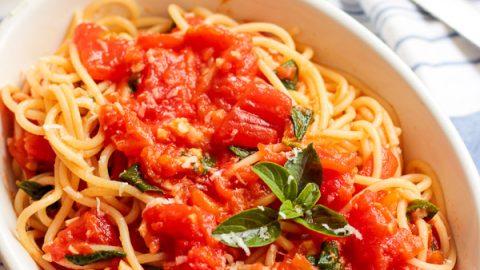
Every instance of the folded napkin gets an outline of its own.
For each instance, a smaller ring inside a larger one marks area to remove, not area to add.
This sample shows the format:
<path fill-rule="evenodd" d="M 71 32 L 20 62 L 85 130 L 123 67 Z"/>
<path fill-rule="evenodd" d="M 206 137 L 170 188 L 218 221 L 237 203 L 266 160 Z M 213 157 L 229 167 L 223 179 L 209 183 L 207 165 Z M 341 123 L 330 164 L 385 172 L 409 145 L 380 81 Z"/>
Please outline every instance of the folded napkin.
<path fill-rule="evenodd" d="M 368 28 L 386 43 L 419 77 L 423 81 L 442 110 L 450 117 L 467 146 L 477 167 L 480 172 L 480 49 L 469 42 L 452 29 L 433 17 L 427 12 L 419 8 L 408 0 L 328 0 Z M 469 0 L 473 7 L 480 11 L 480 0 Z"/>

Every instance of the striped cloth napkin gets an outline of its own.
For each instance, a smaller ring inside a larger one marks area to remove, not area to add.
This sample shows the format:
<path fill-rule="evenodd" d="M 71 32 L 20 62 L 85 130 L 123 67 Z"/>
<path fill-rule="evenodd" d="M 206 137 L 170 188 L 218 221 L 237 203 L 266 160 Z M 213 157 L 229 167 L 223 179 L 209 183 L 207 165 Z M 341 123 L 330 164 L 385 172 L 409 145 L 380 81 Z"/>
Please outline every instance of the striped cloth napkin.
<path fill-rule="evenodd" d="M 407 0 L 328 0 L 354 18 L 369 29 L 385 42 L 419 77 L 423 81 L 442 110 L 450 117 L 468 148 L 479 171 L 480 171 L 480 49 L 469 42 L 452 29 L 433 17 L 427 12 L 419 8 Z M 480 0 L 468 0 L 472 6 L 480 11 Z"/>

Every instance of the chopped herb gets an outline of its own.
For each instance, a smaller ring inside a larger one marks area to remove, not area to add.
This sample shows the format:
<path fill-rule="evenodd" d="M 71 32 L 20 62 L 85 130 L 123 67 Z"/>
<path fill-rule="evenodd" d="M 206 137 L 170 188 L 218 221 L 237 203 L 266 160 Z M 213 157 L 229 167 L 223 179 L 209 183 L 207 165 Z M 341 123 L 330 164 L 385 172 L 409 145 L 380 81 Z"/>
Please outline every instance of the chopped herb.
<path fill-rule="evenodd" d="M 123 252 L 107 250 L 100 250 L 102 251 L 97 251 L 90 254 L 84 255 L 65 255 L 65 258 L 72 263 L 76 265 L 83 266 L 94 263 L 100 261 L 107 260 L 120 257 L 124 257 L 127 255 Z"/>
<path fill-rule="evenodd" d="M 39 200 L 47 193 L 52 190 L 53 190 L 54 187 L 50 185 L 42 185 L 36 182 L 32 181 L 25 180 L 23 181 L 17 181 L 16 183 L 17 187 L 21 189 L 34 200 Z"/>
<path fill-rule="evenodd" d="M 229 146 L 228 149 L 236 155 L 242 159 L 247 157 L 251 155 L 257 151 L 255 150 L 253 150 L 239 147 L 235 146 Z"/>
<path fill-rule="evenodd" d="M 335 241 L 324 241 L 322 244 L 320 257 L 318 261 L 318 266 L 323 270 L 341 270 L 345 269 L 343 264 L 340 260 L 337 242 Z"/>
<path fill-rule="evenodd" d="M 310 256 L 306 256 L 307 261 L 308 260 L 311 265 L 316 266 L 317 264 L 317 258 L 315 256 L 311 255 Z"/>
<path fill-rule="evenodd" d="M 412 200 L 409 204 L 407 208 L 407 214 L 411 216 L 412 213 L 419 209 L 426 211 L 424 219 L 427 221 L 431 220 L 438 212 L 439 208 L 430 202 L 426 201 L 427 200 L 415 199 L 417 200 Z"/>
<path fill-rule="evenodd" d="M 202 170 L 202 175 L 206 175 L 210 169 L 214 168 L 216 164 L 216 160 L 212 157 L 207 155 L 208 156 L 203 156 L 201 160 Z"/>
<path fill-rule="evenodd" d="M 291 90 L 295 90 L 298 82 L 299 73 L 299 69 L 298 66 L 294 60 L 290 59 L 284 63 L 277 69 L 277 74 L 279 73 L 279 69 L 284 69 L 282 70 L 290 69 L 294 69 L 294 72 L 293 77 L 289 78 L 280 78 L 282 82 L 286 89 Z"/>
<path fill-rule="evenodd" d="M 136 92 L 140 83 L 140 73 L 132 73 L 128 79 L 127 84 L 128 82 L 128 85 L 131 90 L 131 91 Z"/>
<path fill-rule="evenodd" d="M 296 106 L 295 105 L 292 109 L 292 113 L 291 118 L 294 128 L 294 134 L 298 141 L 301 141 L 306 133 L 308 127 L 311 123 L 313 118 L 313 111 L 307 108 L 303 109 L 303 108 Z"/>
<path fill-rule="evenodd" d="M 155 186 L 153 186 L 146 182 L 143 178 L 141 174 L 140 169 L 138 164 L 133 164 L 132 166 L 125 171 L 121 173 L 119 177 L 121 180 L 126 182 L 134 186 L 140 190 L 140 191 L 145 192 L 149 191 L 163 193 L 162 190 Z"/>

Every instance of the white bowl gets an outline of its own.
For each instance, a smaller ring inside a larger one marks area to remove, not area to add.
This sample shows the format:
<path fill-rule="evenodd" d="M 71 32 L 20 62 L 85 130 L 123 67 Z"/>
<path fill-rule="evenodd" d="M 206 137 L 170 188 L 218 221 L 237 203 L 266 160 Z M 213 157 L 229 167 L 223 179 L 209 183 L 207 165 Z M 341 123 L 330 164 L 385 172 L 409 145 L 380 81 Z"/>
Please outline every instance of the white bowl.
<path fill-rule="evenodd" d="M 297 39 L 314 47 L 316 60 L 328 66 L 335 67 L 354 75 L 373 89 L 393 105 L 400 118 L 403 135 L 403 147 L 406 159 L 421 159 L 431 164 L 439 175 L 445 196 L 448 215 L 458 251 L 458 260 L 457 269 L 475 269 L 480 263 L 480 236 L 479 232 L 480 210 L 480 180 L 473 163 L 464 145 L 452 125 L 428 95 L 425 88 L 407 66 L 377 38 L 348 16 L 324 1 L 265 0 L 261 1 L 221 0 L 188 1 L 174 1 L 187 9 L 200 4 L 212 9 L 224 12 L 238 19 L 273 22 L 287 28 L 297 27 L 302 31 Z M 22 2 L 19 8 L 1 25 L 0 36 L 0 86 L 10 82 L 20 83 L 22 71 L 35 63 L 39 57 L 52 53 L 60 43 L 73 12 L 87 5 L 91 0 L 32 0 Z M 0 249 L 3 261 L 9 269 L 22 270 L 36 269 L 36 265 L 14 236 L 16 218 L 11 204 L 12 179 L 5 147 L 0 147 L 0 156 L 4 162 L 0 163 L 0 170 L 5 173 L 4 185 L 0 185 Z M 159 13 L 165 14 L 168 1 L 148 0 L 139 0 L 143 6 Z M 7 131 L 4 122 L 1 140 L 5 142 Z"/>

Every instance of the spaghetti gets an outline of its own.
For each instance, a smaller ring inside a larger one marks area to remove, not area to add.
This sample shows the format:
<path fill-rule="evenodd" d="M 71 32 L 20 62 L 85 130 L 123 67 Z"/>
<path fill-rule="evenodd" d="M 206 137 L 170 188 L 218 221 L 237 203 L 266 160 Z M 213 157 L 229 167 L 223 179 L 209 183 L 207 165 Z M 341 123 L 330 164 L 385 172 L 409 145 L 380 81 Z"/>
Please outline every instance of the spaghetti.
<path fill-rule="evenodd" d="M 411 161 L 404 167 L 400 145 L 401 130 L 390 107 L 370 90 L 354 79 L 312 62 L 313 50 L 294 41 L 291 34 L 279 26 L 268 23 L 240 23 L 227 16 L 200 7 L 188 12 L 173 4 L 168 7 L 169 18 L 143 16 L 138 6 L 132 0 L 98 0 L 74 16 L 64 41 L 55 54 L 44 57 L 28 72 L 23 86 L 5 86 L 1 92 L 2 101 L 14 116 L 14 130 L 8 144 L 19 189 L 13 202 L 18 218 L 16 231 L 18 239 L 42 269 L 144 269 L 152 266 L 170 269 L 315 269 L 329 263 L 331 269 L 391 269 L 453 269 L 456 258 L 455 246 L 449 232 L 437 176 L 428 165 L 420 161 Z M 252 171 L 253 165 L 268 162 L 282 166 L 294 159 L 308 147 L 314 147 L 323 167 L 323 178 L 316 184 L 321 196 L 317 203 L 336 211 L 348 222 L 348 226 L 335 233 L 348 231 L 351 236 L 335 237 L 310 230 L 293 219 L 279 219 L 279 236 L 263 246 L 251 246 L 232 232 L 219 238 L 212 237 L 214 227 L 245 210 L 254 209 L 278 211 L 282 199 Z M 296 120 L 293 111 L 301 116 Z"/>

